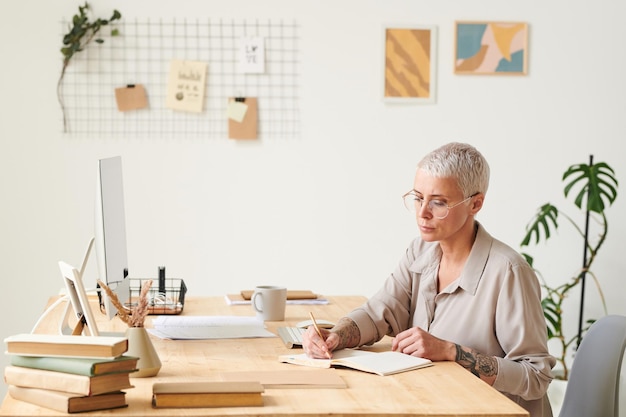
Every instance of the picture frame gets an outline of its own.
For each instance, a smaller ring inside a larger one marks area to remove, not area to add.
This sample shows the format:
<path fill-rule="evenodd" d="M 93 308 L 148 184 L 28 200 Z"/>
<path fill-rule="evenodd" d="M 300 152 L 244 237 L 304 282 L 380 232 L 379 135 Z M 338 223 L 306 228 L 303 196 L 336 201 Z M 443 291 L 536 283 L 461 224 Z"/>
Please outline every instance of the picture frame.
<path fill-rule="evenodd" d="M 455 26 L 455 40 L 454 73 L 459 74 L 490 75 L 528 75 L 528 24 L 524 22 L 467 21 L 456 21 Z"/>
<path fill-rule="evenodd" d="M 437 56 L 436 52 L 437 42 L 437 27 L 432 25 L 404 25 L 400 26 L 384 26 L 383 31 L 383 89 L 382 93 L 384 102 L 436 103 L 436 92 L 437 70 L 436 66 Z"/>
<path fill-rule="evenodd" d="M 77 335 L 86 334 L 92 336 L 98 336 L 100 335 L 95 318 L 90 306 L 88 296 L 83 283 L 81 272 L 72 266 L 62 261 L 58 261 L 59 266 L 67 292 L 68 300 L 68 307 L 61 323 L 60 329 L 62 334 L 68 334 Z M 78 321 L 72 330 L 69 326 L 69 316 L 70 310 L 73 310 L 75 318 Z"/>

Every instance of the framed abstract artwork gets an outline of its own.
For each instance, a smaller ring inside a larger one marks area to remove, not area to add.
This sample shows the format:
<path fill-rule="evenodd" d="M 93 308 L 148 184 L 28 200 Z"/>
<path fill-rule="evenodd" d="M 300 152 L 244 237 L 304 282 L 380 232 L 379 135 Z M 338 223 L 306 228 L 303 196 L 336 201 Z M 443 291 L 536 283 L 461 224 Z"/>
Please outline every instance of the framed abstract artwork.
<path fill-rule="evenodd" d="M 436 50 L 437 32 L 435 26 L 401 26 L 401 27 L 384 27 L 384 81 L 383 100 L 389 102 L 435 103 L 436 98 Z"/>
<path fill-rule="evenodd" d="M 456 42 L 454 68 L 455 74 L 511 75 L 526 75 L 528 68 L 528 24 L 520 22 L 456 22 L 455 40 Z"/>

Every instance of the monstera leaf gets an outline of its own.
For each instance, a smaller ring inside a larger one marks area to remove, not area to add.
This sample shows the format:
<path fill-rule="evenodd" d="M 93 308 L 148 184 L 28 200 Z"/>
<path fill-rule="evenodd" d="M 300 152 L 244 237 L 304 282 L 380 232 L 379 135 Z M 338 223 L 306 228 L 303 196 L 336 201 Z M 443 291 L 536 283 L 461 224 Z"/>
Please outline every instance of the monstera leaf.
<path fill-rule="evenodd" d="M 566 198 L 575 188 L 579 188 L 578 193 L 575 198 L 574 203 L 578 208 L 587 211 L 603 214 L 606 207 L 611 205 L 617 197 L 617 187 L 618 183 L 614 171 L 608 164 L 603 162 L 592 165 L 584 164 L 571 165 L 563 175 L 563 182 L 570 177 L 570 182 L 565 185 L 564 192 Z M 539 243 L 540 239 L 548 240 L 551 235 L 551 231 L 558 229 L 558 218 L 559 210 L 549 202 L 540 207 L 525 229 L 526 233 L 520 246 L 528 246 L 534 236 L 534 244 Z M 586 207 L 582 206 L 586 197 Z"/>
<path fill-rule="evenodd" d="M 527 228 L 527 232 L 520 246 L 527 246 L 530 242 L 531 238 L 535 235 L 535 243 L 539 243 L 541 239 L 541 232 L 543 231 L 546 241 L 551 235 L 551 226 L 554 230 L 558 229 L 558 224 L 557 220 L 558 216 L 558 210 L 554 205 L 547 203 L 540 207 L 535 215 L 528 225 Z"/>
<path fill-rule="evenodd" d="M 566 197 L 575 186 L 580 185 L 581 187 L 576 197 L 574 202 L 577 207 L 582 209 L 583 199 L 587 196 L 587 205 L 585 210 L 597 213 L 603 213 L 606 207 L 605 201 L 606 199 L 609 206 L 614 202 L 617 196 L 617 182 L 614 171 L 610 166 L 603 162 L 592 165 L 580 164 L 571 166 L 563 175 L 563 181 L 573 175 L 579 174 L 569 182 L 564 189 L 564 193 Z"/>

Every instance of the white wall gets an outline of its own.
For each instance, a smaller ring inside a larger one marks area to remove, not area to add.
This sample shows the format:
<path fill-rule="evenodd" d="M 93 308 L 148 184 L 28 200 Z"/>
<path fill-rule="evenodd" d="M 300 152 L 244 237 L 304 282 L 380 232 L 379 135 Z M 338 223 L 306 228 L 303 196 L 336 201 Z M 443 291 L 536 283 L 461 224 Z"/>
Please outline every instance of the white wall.
<path fill-rule="evenodd" d="M 390 272 L 416 231 L 413 218 L 404 211 L 399 197 L 411 187 L 416 162 L 426 152 L 449 140 L 473 142 L 491 162 L 492 179 L 486 205 L 479 218 L 493 235 L 517 248 L 527 223 L 538 206 L 549 200 L 569 210 L 571 203 L 563 204 L 561 174 L 572 163 L 586 162 L 590 153 L 613 166 L 622 185 L 626 180 L 624 139 L 626 88 L 623 73 L 625 54 L 620 42 L 626 35 L 620 2 L 529 1 L 515 4 L 495 0 L 389 1 L 198 1 L 94 0 L 95 16 L 106 16 L 116 7 L 126 18 L 214 16 L 228 18 L 293 18 L 301 25 L 301 138 L 243 143 L 224 140 L 173 139 L 164 140 L 69 137 L 63 134 L 55 87 L 61 64 L 59 22 L 75 13 L 80 2 L 23 0 L 5 5 L 5 22 L 0 27 L 0 115 L 0 184 L 3 204 L 0 209 L 0 268 L 2 292 L 2 337 L 31 329 L 49 296 L 61 288 L 58 259 L 77 265 L 91 236 L 96 159 L 120 154 L 123 158 L 130 271 L 132 277 L 155 277 L 157 266 L 165 265 L 170 276 L 185 278 L 190 295 L 218 295 L 268 283 L 332 294 L 372 294 Z M 380 101 L 381 29 L 384 24 L 434 24 L 439 27 L 437 105 L 386 105 Z M 523 77 L 458 76 L 452 73 L 454 20 L 526 21 L 530 26 L 530 73 Z M 626 231 L 623 196 L 609 209 L 610 235 L 596 264 L 610 313 L 626 314 L 623 295 L 626 260 L 621 249 Z M 582 244 L 563 233 L 566 238 L 549 246 L 553 252 L 536 266 L 560 279 L 578 268 Z M 591 294 L 588 303 L 590 313 L 599 313 L 599 301 Z M 87 275 L 88 285 L 94 285 L 95 269 L 92 262 Z M 573 307 L 567 317 L 575 320 Z"/>

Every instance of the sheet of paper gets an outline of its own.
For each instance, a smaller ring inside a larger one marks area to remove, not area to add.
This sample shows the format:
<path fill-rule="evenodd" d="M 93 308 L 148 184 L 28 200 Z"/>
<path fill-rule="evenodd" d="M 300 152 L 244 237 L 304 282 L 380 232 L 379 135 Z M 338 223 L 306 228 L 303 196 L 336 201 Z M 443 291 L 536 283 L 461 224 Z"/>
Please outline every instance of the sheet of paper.
<path fill-rule="evenodd" d="M 170 69 L 167 88 L 166 103 L 166 107 L 171 109 L 198 113 L 202 112 L 203 108 L 207 73 L 207 64 L 203 62 L 192 61 L 172 60 L 170 63 Z"/>
<path fill-rule="evenodd" d="M 265 73 L 264 37 L 244 37 L 240 39 L 240 43 L 238 69 L 240 73 Z"/>
<path fill-rule="evenodd" d="M 153 328 L 147 330 L 152 334 L 158 337 L 168 339 L 215 339 L 248 338 L 276 337 L 276 335 L 268 331 L 265 327 L 263 322 L 258 320 L 253 316 L 183 316 L 159 316 L 153 320 Z"/>
<path fill-rule="evenodd" d="M 147 98 L 144 86 L 140 84 L 135 85 L 129 85 L 124 87 L 116 88 L 115 93 L 116 101 L 118 109 L 121 112 L 146 108 L 148 105 Z"/>
<path fill-rule="evenodd" d="M 227 114 L 229 118 L 239 123 L 243 122 L 248 107 L 245 102 L 241 102 L 236 100 L 230 100 L 228 104 Z"/>

